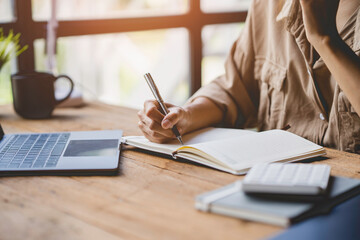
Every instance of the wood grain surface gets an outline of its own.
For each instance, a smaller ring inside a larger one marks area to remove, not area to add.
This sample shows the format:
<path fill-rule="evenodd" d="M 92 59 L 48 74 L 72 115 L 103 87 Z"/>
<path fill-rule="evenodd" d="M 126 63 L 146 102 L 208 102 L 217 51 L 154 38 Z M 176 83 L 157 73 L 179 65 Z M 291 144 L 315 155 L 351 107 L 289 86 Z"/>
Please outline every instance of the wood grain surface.
<path fill-rule="evenodd" d="M 197 211 L 194 207 L 194 199 L 197 195 L 243 178 L 187 162 L 180 162 L 167 158 L 147 154 L 141 151 L 123 150 L 121 155 L 119 175 L 110 177 L 93 176 L 89 177 L 6 177 L 0 178 L 0 239 L 196 239 L 256 239 L 269 237 L 280 232 L 282 228 Z M 92 103 L 83 108 L 65 109 L 56 109 L 51 119 L 43 120 L 25 120 L 16 115 L 11 106 L 0 106 L 0 121 L 6 133 L 29 132 L 43 132 L 118 129 L 124 129 L 124 135 L 140 135 L 137 125 L 136 110 L 97 103 Z M 313 163 L 325 163 L 332 166 L 332 175 L 360 178 L 360 156 L 329 149 L 327 159 Z"/>

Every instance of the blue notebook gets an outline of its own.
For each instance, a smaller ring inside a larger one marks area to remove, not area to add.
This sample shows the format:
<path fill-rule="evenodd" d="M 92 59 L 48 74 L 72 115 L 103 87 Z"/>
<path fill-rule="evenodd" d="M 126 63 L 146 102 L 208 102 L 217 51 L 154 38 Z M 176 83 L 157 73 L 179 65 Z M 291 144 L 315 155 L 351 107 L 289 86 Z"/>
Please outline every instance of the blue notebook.
<path fill-rule="evenodd" d="M 360 239 L 360 195 L 344 202 L 337 206 L 332 210 L 330 214 L 318 216 L 294 225 L 290 228 L 284 232 L 270 239 L 273 240 L 286 240 L 290 239 L 295 240 L 316 240 L 320 239 L 333 240 L 343 239 L 350 240 L 356 240 Z"/>
<path fill-rule="evenodd" d="M 314 202 L 298 201 L 294 201 L 294 198 L 290 201 L 258 197 L 245 194 L 241 188 L 241 180 L 216 190 L 200 195 L 196 198 L 196 202 L 195 206 L 198 210 L 220 214 L 243 219 L 262 222 L 285 227 L 313 216 L 323 214 L 327 214 L 336 205 L 360 193 L 360 180 L 340 177 L 331 177 L 332 184 L 328 197 L 321 201 Z"/>

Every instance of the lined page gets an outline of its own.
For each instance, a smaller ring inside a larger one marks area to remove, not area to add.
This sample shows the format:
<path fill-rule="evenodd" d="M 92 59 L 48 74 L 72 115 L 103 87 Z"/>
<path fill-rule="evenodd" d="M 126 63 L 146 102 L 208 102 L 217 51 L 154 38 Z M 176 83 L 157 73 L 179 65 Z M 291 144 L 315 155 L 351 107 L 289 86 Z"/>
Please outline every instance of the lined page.
<path fill-rule="evenodd" d="M 203 143 L 193 144 L 191 147 L 198 149 L 212 156 L 235 170 L 240 170 L 252 167 L 254 164 L 261 163 L 265 163 L 283 160 L 323 150 L 322 147 L 292 133 L 280 130 L 271 130 L 255 134 L 250 134 L 246 136 L 232 138 L 219 141 L 214 141 Z"/>

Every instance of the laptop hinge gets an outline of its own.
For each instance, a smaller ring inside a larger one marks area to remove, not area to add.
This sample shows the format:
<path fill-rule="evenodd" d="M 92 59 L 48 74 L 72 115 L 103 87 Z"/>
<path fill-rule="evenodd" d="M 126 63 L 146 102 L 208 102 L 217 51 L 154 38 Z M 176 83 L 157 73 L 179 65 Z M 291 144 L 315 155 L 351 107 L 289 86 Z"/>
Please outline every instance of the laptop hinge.
<path fill-rule="evenodd" d="M 5 134 L 2 128 L 1 123 L 0 125 L 0 142 L 2 140 Z"/>

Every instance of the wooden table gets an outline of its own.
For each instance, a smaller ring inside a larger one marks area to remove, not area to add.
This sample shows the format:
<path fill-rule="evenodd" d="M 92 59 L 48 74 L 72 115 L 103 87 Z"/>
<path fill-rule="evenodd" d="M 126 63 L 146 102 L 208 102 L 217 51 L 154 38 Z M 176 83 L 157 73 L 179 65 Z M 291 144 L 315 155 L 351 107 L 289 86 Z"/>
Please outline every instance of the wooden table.
<path fill-rule="evenodd" d="M 196 195 L 233 182 L 241 177 L 189 163 L 181 163 L 168 159 L 130 150 L 122 151 L 120 175 L 112 177 L 8 177 L 0 178 L 0 239 L 259 239 L 279 233 L 282 229 L 278 227 L 200 212 L 194 209 L 194 199 Z M 24 120 L 16 115 L 11 106 L 0 106 L 0 121 L 6 133 L 67 131 L 113 129 L 123 129 L 125 135 L 140 135 L 137 125 L 136 110 L 95 103 L 83 108 L 75 109 L 56 109 L 52 119 L 44 120 Z M 332 175 L 360 178 L 360 156 L 328 149 L 328 159 L 320 162 L 332 165 Z"/>

